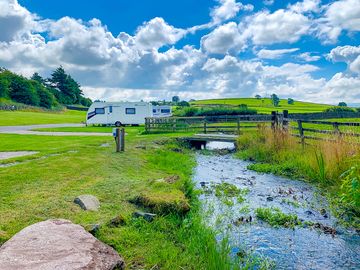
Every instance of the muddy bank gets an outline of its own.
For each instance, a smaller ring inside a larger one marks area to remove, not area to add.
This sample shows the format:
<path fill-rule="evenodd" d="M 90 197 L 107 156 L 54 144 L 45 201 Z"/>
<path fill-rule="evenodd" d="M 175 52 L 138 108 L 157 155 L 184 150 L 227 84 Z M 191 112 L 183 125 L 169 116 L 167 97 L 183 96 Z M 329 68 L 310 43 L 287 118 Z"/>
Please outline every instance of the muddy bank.
<path fill-rule="evenodd" d="M 235 158 L 231 154 L 223 155 L 207 155 L 197 154 L 197 165 L 193 179 L 199 189 L 203 191 L 200 197 L 203 207 L 203 211 L 208 224 L 219 231 L 219 239 L 227 235 L 230 241 L 234 255 L 245 250 L 252 250 L 254 253 L 274 260 L 277 269 L 360 269 L 360 236 L 354 231 L 348 230 L 340 226 L 336 219 L 332 216 L 325 198 L 319 195 L 315 188 L 306 183 L 272 175 L 259 173 L 246 169 L 249 163 Z M 277 209 L 286 215 L 296 216 L 296 222 L 290 226 L 272 226 L 265 220 L 260 219 L 256 213 L 258 208 L 265 209 Z"/>

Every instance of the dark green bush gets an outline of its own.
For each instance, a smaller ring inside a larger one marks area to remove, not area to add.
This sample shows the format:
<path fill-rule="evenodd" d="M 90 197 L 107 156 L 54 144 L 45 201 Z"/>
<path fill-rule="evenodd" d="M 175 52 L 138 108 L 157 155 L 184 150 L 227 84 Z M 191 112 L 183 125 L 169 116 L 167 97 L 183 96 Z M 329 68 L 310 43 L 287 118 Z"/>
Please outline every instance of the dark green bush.
<path fill-rule="evenodd" d="M 177 111 L 176 115 L 179 116 L 189 117 L 194 116 L 209 116 L 230 115 L 253 115 L 257 114 L 257 111 L 253 109 L 250 109 L 245 106 L 239 106 L 241 107 L 230 108 L 226 107 L 208 108 L 203 108 L 199 109 L 195 107 L 187 107 L 178 111 Z"/>
<path fill-rule="evenodd" d="M 325 112 L 355 112 L 355 109 L 347 107 L 338 106 L 334 106 L 334 107 L 329 108 L 324 111 Z"/>

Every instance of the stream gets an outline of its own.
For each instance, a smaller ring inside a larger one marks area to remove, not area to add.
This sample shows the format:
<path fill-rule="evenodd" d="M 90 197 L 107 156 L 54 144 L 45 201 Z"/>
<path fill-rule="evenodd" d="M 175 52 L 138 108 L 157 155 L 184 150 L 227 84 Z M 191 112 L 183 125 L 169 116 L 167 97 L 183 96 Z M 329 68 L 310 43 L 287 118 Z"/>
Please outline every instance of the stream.
<path fill-rule="evenodd" d="M 246 169 L 250 163 L 236 158 L 229 154 L 222 155 L 197 153 L 196 157 L 197 163 L 193 179 L 198 189 L 203 191 L 200 197 L 203 213 L 207 224 L 217 230 L 219 240 L 227 236 L 234 257 L 241 250 L 250 251 L 254 254 L 274 261 L 276 269 L 360 269 L 360 236 L 357 232 L 346 229 L 338 225 L 337 219 L 332 216 L 326 199 L 320 195 L 316 188 L 305 182 L 293 180 L 269 174 L 262 174 Z M 255 210 L 260 207 L 275 207 L 287 214 L 296 214 L 303 224 L 294 228 L 274 227 L 256 217 Z M 245 190 L 242 201 L 234 197 L 224 198 L 216 194 L 216 186 L 220 186 L 225 183 L 235 185 L 238 189 Z M 233 147 L 231 144 L 210 142 L 206 148 L 210 150 Z"/>

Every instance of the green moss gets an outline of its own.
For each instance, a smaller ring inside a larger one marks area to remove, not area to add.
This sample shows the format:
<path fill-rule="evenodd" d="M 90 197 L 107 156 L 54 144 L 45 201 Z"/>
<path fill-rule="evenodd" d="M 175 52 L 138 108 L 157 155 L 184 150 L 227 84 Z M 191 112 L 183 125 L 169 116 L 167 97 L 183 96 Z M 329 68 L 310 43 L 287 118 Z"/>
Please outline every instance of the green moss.
<path fill-rule="evenodd" d="M 296 226 L 301 224 L 301 223 L 297 216 L 293 214 L 287 214 L 283 213 L 280 209 L 276 208 L 257 208 L 255 211 L 257 217 L 262 220 L 274 227 L 282 227 L 293 228 Z"/>

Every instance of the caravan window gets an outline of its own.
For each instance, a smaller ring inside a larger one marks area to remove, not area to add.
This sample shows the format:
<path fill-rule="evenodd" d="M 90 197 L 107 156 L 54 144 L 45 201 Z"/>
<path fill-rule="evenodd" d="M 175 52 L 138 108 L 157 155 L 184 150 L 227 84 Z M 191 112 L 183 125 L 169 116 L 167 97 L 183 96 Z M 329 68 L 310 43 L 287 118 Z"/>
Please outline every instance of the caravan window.
<path fill-rule="evenodd" d="M 95 114 L 105 114 L 105 109 L 103 108 L 95 108 Z"/>
<path fill-rule="evenodd" d="M 158 111 L 155 109 L 153 109 L 153 113 L 156 113 Z"/>
<path fill-rule="evenodd" d="M 113 107 L 111 106 L 109 106 L 109 112 L 112 113 L 113 109 Z"/>
<path fill-rule="evenodd" d="M 126 114 L 136 114 L 136 109 L 134 108 L 126 108 L 125 111 Z"/>
<path fill-rule="evenodd" d="M 170 109 L 161 109 L 161 113 L 170 113 Z"/>

